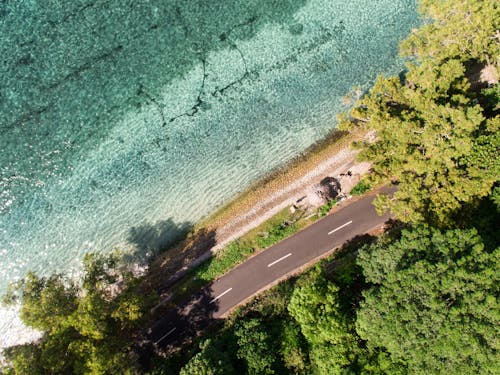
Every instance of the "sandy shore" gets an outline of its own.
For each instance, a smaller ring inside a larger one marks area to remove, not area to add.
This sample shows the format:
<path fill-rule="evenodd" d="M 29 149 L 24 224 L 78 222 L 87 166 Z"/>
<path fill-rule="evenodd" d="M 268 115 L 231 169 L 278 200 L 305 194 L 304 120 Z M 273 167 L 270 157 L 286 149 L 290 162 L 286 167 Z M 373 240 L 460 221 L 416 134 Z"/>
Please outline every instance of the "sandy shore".
<path fill-rule="evenodd" d="M 220 249 L 270 218 L 285 208 L 294 204 L 299 200 L 304 204 L 314 207 L 322 204 L 320 200 L 314 201 L 314 190 L 324 177 L 335 177 L 340 181 L 344 192 L 350 190 L 359 180 L 360 176 L 368 170 L 369 164 L 354 162 L 357 152 L 350 147 L 351 142 L 368 136 L 364 133 L 346 133 L 336 132 L 313 146 L 287 165 L 273 172 L 266 178 L 256 183 L 225 206 L 198 224 L 186 240 L 159 256 L 151 265 L 149 275 L 153 275 L 149 283 L 152 288 L 164 291 L 189 270 L 212 256 Z M 351 176 L 343 176 L 349 169 Z M 160 281 L 157 275 L 164 275 Z"/>
<path fill-rule="evenodd" d="M 365 163 L 355 163 L 356 152 L 349 148 L 345 148 L 315 166 L 307 173 L 291 183 L 274 192 L 269 196 L 264 198 L 248 210 L 217 229 L 216 241 L 217 243 L 211 250 L 216 251 L 259 225 L 287 207 L 294 205 L 297 201 L 309 198 L 315 187 L 324 177 L 338 177 L 350 170 L 354 177 L 348 181 L 359 180 L 360 173 L 363 168 Z M 343 190 L 349 189 L 353 184 L 344 179 L 342 186 Z M 313 207 L 317 206 L 316 202 L 309 201 L 308 205 Z"/>

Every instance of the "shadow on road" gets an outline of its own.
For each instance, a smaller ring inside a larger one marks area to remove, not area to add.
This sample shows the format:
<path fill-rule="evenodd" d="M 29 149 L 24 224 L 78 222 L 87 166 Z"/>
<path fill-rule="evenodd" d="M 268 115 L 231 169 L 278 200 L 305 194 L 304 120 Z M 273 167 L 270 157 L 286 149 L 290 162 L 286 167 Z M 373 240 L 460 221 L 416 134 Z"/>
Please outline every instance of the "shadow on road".
<path fill-rule="evenodd" d="M 156 258 L 149 267 L 148 274 L 145 278 L 146 284 L 151 288 L 155 290 L 161 295 L 177 281 L 187 273 L 188 269 L 188 265 L 201 256 L 208 253 L 216 243 L 216 231 L 202 228 L 194 233 L 189 233 L 176 245 L 165 251 Z"/>
<path fill-rule="evenodd" d="M 140 359 L 141 364 L 146 370 L 150 363 L 150 358 L 154 352 L 167 353 L 171 352 L 191 341 L 203 330 L 213 323 L 217 321 L 212 315 L 218 310 L 219 305 L 216 301 L 210 288 L 208 287 L 197 293 L 184 302 L 164 313 L 160 319 L 147 331 L 145 339 L 137 349 Z"/>
<path fill-rule="evenodd" d="M 130 261 L 146 261 L 152 255 L 156 255 L 135 292 L 142 295 L 148 295 L 153 291 L 163 302 L 169 287 L 187 273 L 187 265 L 202 255 L 207 253 L 216 243 L 216 230 L 202 229 L 192 233 L 192 224 L 188 222 L 175 223 L 172 219 L 152 223 L 144 223 L 130 228 L 127 240 L 136 249 L 132 254 L 125 254 Z M 144 327 L 142 333 L 138 332 L 137 341 L 134 347 L 134 351 L 139 357 L 139 362 L 144 369 L 148 368 L 150 360 L 155 352 L 169 352 L 195 337 L 202 330 L 215 321 L 212 317 L 218 306 L 217 301 L 213 301 L 213 297 L 210 288 L 205 288 L 174 307 L 170 304 L 166 303 L 158 305 L 151 310 L 148 326 Z"/>

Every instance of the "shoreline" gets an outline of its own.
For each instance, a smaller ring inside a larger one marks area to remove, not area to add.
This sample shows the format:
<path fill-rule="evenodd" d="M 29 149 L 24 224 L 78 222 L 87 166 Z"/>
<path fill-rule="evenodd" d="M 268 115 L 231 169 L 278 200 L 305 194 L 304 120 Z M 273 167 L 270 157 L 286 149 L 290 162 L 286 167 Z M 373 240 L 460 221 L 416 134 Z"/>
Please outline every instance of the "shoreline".
<path fill-rule="evenodd" d="M 257 219 L 264 209 L 271 209 L 277 212 L 287 206 L 283 201 L 293 204 L 293 196 L 300 193 L 306 186 L 312 184 L 318 177 L 334 174 L 338 170 L 354 164 L 357 151 L 350 147 L 351 143 L 366 136 L 367 132 L 347 132 L 334 129 L 332 132 L 309 147 L 296 157 L 255 182 L 242 192 L 238 194 L 227 203 L 202 220 L 193 227 L 195 231 L 204 228 L 213 228 L 217 230 L 217 239 L 223 242 L 225 234 L 248 219 Z M 279 204 L 282 208 L 276 208 Z"/>
<path fill-rule="evenodd" d="M 162 252 L 151 259 L 144 280 L 144 287 L 157 289 L 161 297 L 165 299 L 166 292 L 189 271 L 213 256 L 224 246 L 255 228 L 294 202 L 310 185 L 319 183 L 322 177 L 329 175 L 338 175 L 354 164 L 357 151 L 350 149 L 351 142 L 366 137 L 366 132 L 351 133 L 335 130 L 310 146 L 299 155 L 255 182 L 242 192 L 234 196 L 229 202 L 195 224 L 192 231 L 184 238 L 177 243 L 165 248 Z M 30 342 L 38 338 L 38 332 L 25 332 L 23 327 L 23 340 L 12 342 L 3 337 L 1 347 L 8 347 L 23 342 Z M 215 236 L 206 235 L 215 232 Z M 160 278 L 158 274 L 166 276 Z"/>
<path fill-rule="evenodd" d="M 159 291 L 162 295 L 191 270 L 216 254 L 220 249 L 249 232 L 287 207 L 291 206 L 306 195 L 323 178 L 329 176 L 336 177 L 354 167 L 362 173 L 370 167 L 365 163 L 356 163 L 355 159 L 358 152 L 350 147 L 353 141 L 360 140 L 368 135 L 367 131 L 349 132 L 333 130 L 330 134 L 313 144 L 298 156 L 254 183 L 241 193 L 236 195 L 231 201 L 197 223 L 187 237 L 175 245 L 168 248 L 152 259 L 146 278 L 146 285 Z M 359 173 L 347 181 L 344 189 L 348 191 L 359 179 Z M 166 275 L 160 280 L 153 276 L 159 274 Z"/>

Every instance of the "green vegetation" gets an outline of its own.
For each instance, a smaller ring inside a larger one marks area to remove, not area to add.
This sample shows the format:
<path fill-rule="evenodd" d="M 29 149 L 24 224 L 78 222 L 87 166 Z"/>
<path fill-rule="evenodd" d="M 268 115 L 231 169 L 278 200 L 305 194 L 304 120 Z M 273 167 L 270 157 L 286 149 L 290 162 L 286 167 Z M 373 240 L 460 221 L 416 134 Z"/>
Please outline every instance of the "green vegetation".
<path fill-rule="evenodd" d="M 498 92 L 500 44 L 498 33 L 500 10 L 495 0 L 476 1 L 426 0 L 421 2 L 424 15 L 433 21 L 412 34 L 403 44 L 403 53 L 414 58 L 414 62 L 407 64 L 407 71 L 403 81 L 400 77 L 379 78 L 372 89 L 344 119 L 341 127 L 345 129 L 364 128 L 376 131 L 377 139 L 373 142 L 365 142 L 359 145 L 361 149 L 360 157 L 373 162 L 373 180 L 378 183 L 392 179 L 397 181 L 400 187 L 392 199 L 382 195 L 376 204 L 382 210 L 390 209 L 401 220 L 408 222 L 427 222 L 442 226 L 452 227 L 455 222 L 455 215 L 463 205 L 473 204 L 480 198 L 489 194 L 500 173 L 499 144 L 500 140 L 498 108 L 492 104 L 490 91 L 482 92 L 481 88 L 488 85 L 473 74 L 477 70 L 481 70 L 481 77 L 495 83 L 494 89 Z"/>
<path fill-rule="evenodd" d="M 351 189 L 350 194 L 353 195 L 361 195 L 370 190 L 371 189 L 371 185 L 364 179 L 360 181 Z"/>
<path fill-rule="evenodd" d="M 323 217 L 327 215 L 333 207 L 337 204 L 337 200 L 335 199 L 330 199 L 332 200 L 328 200 L 328 202 L 320 207 L 319 206 L 318 213 L 318 217 Z"/>
<path fill-rule="evenodd" d="M 9 292 L 4 298 L 5 303 L 21 302 L 21 319 L 28 326 L 41 331 L 43 335 L 38 342 L 7 348 L 3 353 L 10 366 L 1 370 L 7 374 L 59 374 L 74 373 L 103 374 L 112 373 L 131 374 L 137 371 L 136 359 L 132 349 L 133 333 L 141 326 L 143 314 L 154 297 L 145 297 L 137 294 L 135 288 L 137 280 L 130 272 L 120 266 L 119 259 L 116 255 L 106 257 L 90 254 L 84 258 L 84 276 L 80 286 L 62 275 L 55 275 L 48 277 L 39 277 L 31 273 L 21 282 L 12 286 Z M 115 292 L 118 287 L 122 292 Z"/>
<path fill-rule="evenodd" d="M 195 270 L 196 278 L 205 282 L 211 281 L 223 274 L 233 267 L 236 264 L 241 262 L 255 251 L 252 247 L 245 246 L 239 242 L 235 241 L 228 245 L 222 252 L 217 254 L 213 260 L 203 263 L 198 270 Z"/>
<path fill-rule="evenodd" d="M 176 285 L 174 291 L 175 293 L 174 302 L 182 299 L 219 277 L 246 259 L 255 252 L 263 250 L 292 235 L 309 223 L 309 221 L 303 218 L 303 212 L 299 210 L 292 214 L 288 208 L 286 208 L 268 220 L 239 239 L 231 243 L 217 252 L 215 256 L 202 263 L 200 266 L 194 268 L 188 275 Z"/>
<path fill-rule="evenodd" d="M 272 227 L 268 232 L 261 236 L 257 237 L 257 243 L 259 248 L 263 249 L 271 246 L 282 240 L 287 237 L 288 237 L 297 231 L 297 225 L 294 223 L 284 222 L 280 224 Z"/>
<path fill-rule="evenodd" d="M 398 219 L 390 229 L 378 238 L 368 237 L 348 245 L 328 263 L 324 262 L 300 277 L 286 281 L 257 298 L 189 347 L 166 358 L 155 358 L 154 374 L 406 374 L 495 374 L 499 372 L 499 315 L 500 221 L 500 127 L 499 104 L 500 7 L 492 0 L 422 0 L 422 11 L 428 21 L 403 43 L 403 52 L 412 58 L 403 77 L 380 77 L 372 89 L 343 119 L 342 126 L 347 129 L 376 130 L 375 140 L 360 144 L 360 157 L 370 161 L 374 167 L 369 183 L 395 182 L 399 187 L 393 198 L 382 196 L 376 201 L 380 210 L 390 209 Z M 134 279 L 117 268 L 115 263 L 92 257 L 87 259 L 83 284 L 80 288 L 60 276 L 41 278 L 31 275 L 8 298 L 22 301 L 21 317 L 29 325 L 45 332 L 41 342 L 12 348 L 5 352 L 10 365 L 7 373 L 129 373 L 135 371 L 130 332 L 140 323 L 145 304 L 133 293 Z M 300 228 L 299 222 L 283 218 L 253 231 L 240 241 L 230 245 L 215 258 L 193 272 L 183 290 L 187 291 L 218 276 L 256 250 L 273 244 Z M 125 290 L 113 297 L 108 291 L 121 279 Z M 359 191 L 368 188 L 364 184 L 352 190 Z"/>
<path fill-rule="evenodd" d="M 303 278 L 294 289 L 288 308 L 290 314 L 297 322 L 309 346 L 309 357 L 316 370 L 322 373 L 340 373 L 341 369 L 350 363 L 354 354 L 356 340 L 351 333 L 352 319 L 341 307 L 339 286 L 329 281 L 317 272 L 313 272 L 307 277 Z"/>
<path fill-rule="evenodd" d="M 498 369 L 498 339 L 500 332 L 498 303 L 496 299 L 500 282 L 500 247 L 490 249 L 485 247 L 484 242 L 475 229 L 458 229 L 445 231 L 425 226 L 417 226 L 402 232 L 400 240 L 386 242 L 382 241 L 362 251 L 358 260 L 366 279 L 372 286 L 363 292 L 364 299 L 357 314 L 356 329 L 359 335 L 372 346 L 385 348 L 394 360 L 404 362 L 411 373 L 434 374 L 445 373 L 476 374 L 496 373 Z"/>
<path fill-rule="evenodd" d="M 372 89 L 342 120 L 343 129 L 376 130 L 376 138 L 359 144 L 361 159 L 372 162 L 373 172 L 369 177 L 370 184 L 393 182 L 399 187 L 393 198 L 382 196 L 376 200 L 380 211 L 390 209 L 398 220 L 387 233 L 362 245 L 354 244 L 337 256 L 333 262 L 319 266 L 299 278 L 281 284 L 240 311 L 225 323 L 223 328 L 201 339 L 201 351 L 193 347 L 176 359 L 179 367 L 190 368 L 195 360 L 206 365 L 201 373 L 214 373 L 224 365 L 225 373 L 276 374 L 408 374 L 498 374 L 500 360 L 498 340 L 499 335 L 500 235 L 497 224 L 500 220 L 500 126 L 499 105 L 500 7 L 492 0 L 475 1 L 423 0 L 420 7 L 428 21 L 402 44 L 403 53 L 412 58 L 403 77 L 380 77 Z M 370 189 L 368 182 L 362 181 L 351 193 L 358 194 Z"/>

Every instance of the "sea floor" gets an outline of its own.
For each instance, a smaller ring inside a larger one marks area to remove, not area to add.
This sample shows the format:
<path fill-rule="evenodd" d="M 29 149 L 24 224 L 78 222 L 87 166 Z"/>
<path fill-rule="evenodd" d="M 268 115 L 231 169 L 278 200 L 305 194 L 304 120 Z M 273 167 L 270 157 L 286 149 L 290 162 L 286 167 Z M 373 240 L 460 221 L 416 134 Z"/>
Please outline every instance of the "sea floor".
<path fill-rule="evenodd" d="M 398 56 L 398 43 L 418 24 L 415 0 L 381 0 L 374 2 L 362 0 L 294 0 L 275 2 L 264 0 L 220 0 L 204 2 L 185 0 L 137 2 L 132 0 L 77 0 L 66 3 L 41 1 L 1 2 L 0 7 L 0 190 L 0 292 L 31 269 L 40 274 L 63 272 L 77 275 L 82 256 L 89 251 L 107 252 L 117 247 L 129 250 L 143 258 L 154 254 L 180 232 L 186 230 L 277 167 L 289 161 L 335 128 L 335 115 L 350 105 L 342 98 L 356 86 L 366 90 L 380 73 L 400 73 L 404 63 Z M 7 311 L 0 311 L 0 347 L 23 339 Z"/>

